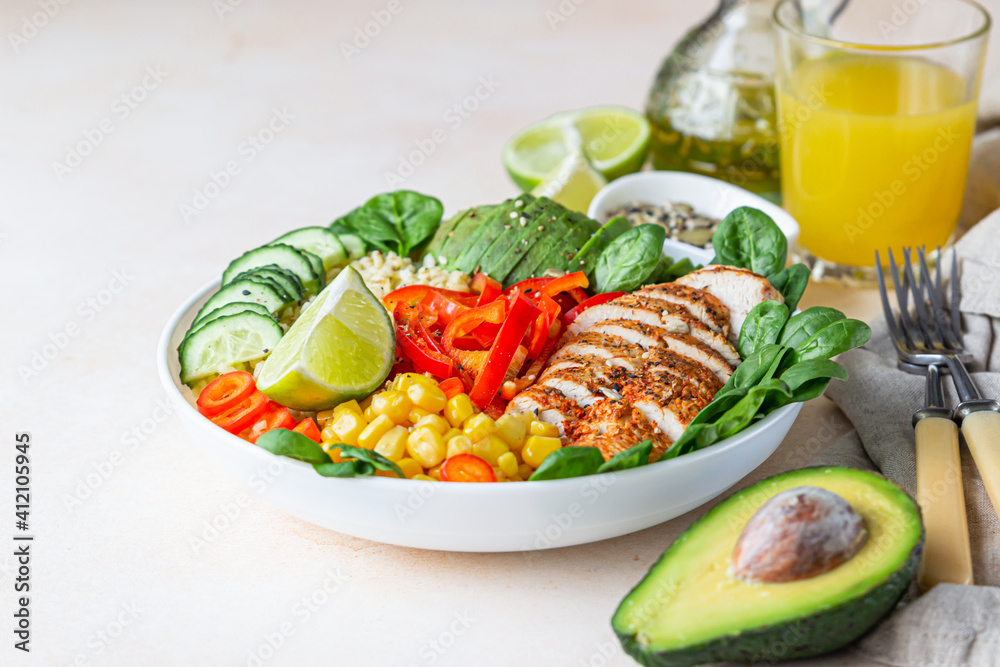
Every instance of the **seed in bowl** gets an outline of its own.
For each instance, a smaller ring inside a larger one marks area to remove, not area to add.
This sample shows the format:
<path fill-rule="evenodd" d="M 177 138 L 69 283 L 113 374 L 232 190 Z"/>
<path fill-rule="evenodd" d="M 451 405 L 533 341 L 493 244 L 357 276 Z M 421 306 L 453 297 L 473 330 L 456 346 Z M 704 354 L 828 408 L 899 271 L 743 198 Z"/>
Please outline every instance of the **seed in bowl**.
<path fill-rule="evenodd" d="M 622 216 L 627 217 L 633 226 L 649 223 L 660 225 L 666 230 L 668 238 L 704 248 L 712 248 L 711 239 L 721 220 L 697 213 L 692 206 L 684 203 L 665 201 L 662 206 L 639 201 L 627 203 L 622 207 L 607 214 L 607 219 Z"/>

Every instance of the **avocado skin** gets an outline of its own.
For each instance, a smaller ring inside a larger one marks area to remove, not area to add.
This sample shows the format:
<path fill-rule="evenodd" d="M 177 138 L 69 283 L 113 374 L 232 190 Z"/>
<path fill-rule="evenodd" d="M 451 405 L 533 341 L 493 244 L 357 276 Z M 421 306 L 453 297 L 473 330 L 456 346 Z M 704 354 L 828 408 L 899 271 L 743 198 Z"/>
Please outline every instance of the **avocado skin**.
<path fill-rule="evenodd" d="M 877 585 L 864 594 L 815 613 L 783 623 L 750 629 L 740 633 L 716 638 L 700 644 L 667 651 L 655 651 L 642 646 L 631 633 L 618 630 L 612 617 L 612 626 L 625 652 L 639 663 L 648 667 L 691 667 L 708 663 L 740 662 L 744 663 L 775 662 L 812 657 L 842 648 L 863 636 L 897 604 L 916 575 L 924 546 L 925 530 L 922 524 L 920 538 L 902 565 Z M 626 600 L 651 576 L 655 568 L 671 552 L 669 547 L 627 596 Z M 675 542 L 694 530 L 717 511 L 724 500 L 688 528 Z M 901 489 L 909 498 L 919 514 L 919 504 Z"/>

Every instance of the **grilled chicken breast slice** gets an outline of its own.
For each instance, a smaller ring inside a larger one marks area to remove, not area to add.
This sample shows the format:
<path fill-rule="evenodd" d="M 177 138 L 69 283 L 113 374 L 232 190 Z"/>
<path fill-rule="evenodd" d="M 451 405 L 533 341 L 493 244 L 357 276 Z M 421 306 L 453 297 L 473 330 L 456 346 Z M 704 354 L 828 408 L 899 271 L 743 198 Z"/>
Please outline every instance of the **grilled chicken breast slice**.
<path fill-rule="evenodd" d="M 734 344 L 738 338 L 743 323 L 751 309 L 765 300 L 773 300 L 783 304 L 783 297 L 764 277 L 745 269 L 728 266 L 709 265 L 677 279 L 676 283 L 705 291 L 714 296 L 728 309 L 730 316 L 730 329 L 728 337 Z"/>
<path fill-rule="evenodd" d="M 706 347 L 717 355 L 730 367 L 729 372 L 741 362 L 738 352 L 726 338 L 698 324 L 692 324 L 686 332 L 675 330 L 669 327 L 627 319 L 596 322 L 588 331 L 603 333 L 620 337 L 629 342 L 647 349 L 661 345 L 668 345 L 667 341 L 672 340 L 678 346 L 685 341 L 689 341 L 696 345 Z"/>
<path fill-rule="evenodd" d="M 594 404 L 585 411 L 580 421 L 570 425 L 569 435 L 572 439 L 575 446 L 593 446 L 599 449 L 606 460 L 636 444 L 648 439 L 653 442 L 653 450 L 650 456 L 650 461 L 658 460 L 673 442 L 637 408 L 622 401 L 603 400 Z"/>
<path fill-rule="evenodd" d="M 557 389 L 536 384 L 519 393 L 507 406 L 506 412 L 515 415 L 528 412 L 534 415 L 538 420 L 557 426 L 561 436 L 565 436 L 568 424 L 577 422 L 581 417 L 583 412 L 573 400 L 567 398 Z"/>
<path fill-rule="evenodd" d="M 636 294 L 663 301 L 683 308 L 690 314 L 702 322 L 712 330 L 724 336 L 728 336 L 730 328 L 730 314 L 724 305 L 711 293 L 673 282 L 642 287 Z"/>

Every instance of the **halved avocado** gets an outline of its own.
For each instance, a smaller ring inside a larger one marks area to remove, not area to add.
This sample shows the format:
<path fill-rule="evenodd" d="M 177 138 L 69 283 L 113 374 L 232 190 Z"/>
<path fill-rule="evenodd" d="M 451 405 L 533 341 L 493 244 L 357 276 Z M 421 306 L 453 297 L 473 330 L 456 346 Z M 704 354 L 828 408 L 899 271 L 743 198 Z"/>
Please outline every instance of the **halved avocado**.
<path fill-rule="evenodd" d="M 840 467 L 819 467 L 788 472 L 761 481 L 721 502 L 676 539 L 646 576 L 620 604 L 611 622 L 626 652 L 643 665 L 684 666 L 715 662 L 769 662 L 813 656 L 840 648 L 863 635 L 895 606 L 916 573 L 925 537 L 919 509 L 913 499 L 893 482 L 872 472 Z M 732 564 L 733 551 L 748 521 L 765 502 L 782 492 L 801 487 L 820 487 L 840 496 L 863 518 L 868 537 L 853 557 L 821 574 L 793 581 L 775 582 L 749 581 L 736 577 Z"/>

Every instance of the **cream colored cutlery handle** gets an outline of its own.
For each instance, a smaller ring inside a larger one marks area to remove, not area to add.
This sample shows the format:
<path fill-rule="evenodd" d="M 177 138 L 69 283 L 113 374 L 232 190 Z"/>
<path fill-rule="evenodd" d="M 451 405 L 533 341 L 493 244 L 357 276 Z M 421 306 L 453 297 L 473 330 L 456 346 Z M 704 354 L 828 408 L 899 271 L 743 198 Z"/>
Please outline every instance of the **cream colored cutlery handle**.
<path fill-rule="evenodd" d="M 939 417 L 925 417 L 915 424 L 917 486 L 917 501 L 921 508 L 926 531 L 925 547 L 918 578 L 921 588 L 926 591 L 939 583 L 972 584 L 972 566 L 962 481 L 958 435 L 958 428 L 952 420 Z"/>
<path fill-rule="evenodd" d="M 962 432 L 978 469 L 988 495 L 995 510 L 1000 517 L 1000 414 L 989 410 L 972 412 L 962 420 Z"/>

